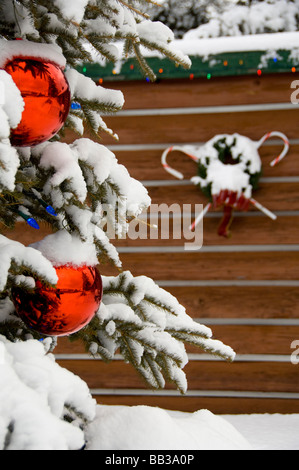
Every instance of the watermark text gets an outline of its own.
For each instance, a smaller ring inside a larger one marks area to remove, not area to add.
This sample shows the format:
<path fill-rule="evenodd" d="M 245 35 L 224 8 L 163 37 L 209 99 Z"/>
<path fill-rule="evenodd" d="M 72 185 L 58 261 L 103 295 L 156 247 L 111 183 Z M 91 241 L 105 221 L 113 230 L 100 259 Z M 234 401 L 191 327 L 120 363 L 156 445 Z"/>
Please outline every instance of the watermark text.
<path fill-rule="evenodd" d="M 132 219 L 128 220 L 126 207 L 124 201 L 121 201 L 113 207 L 108 204 L 102 204 L 102 218 L 101 227 L 111 241 L 117 238 L 125 238 L 131 240 L 153 240 L 170 241 L 181 240 L 184 244 L 184 250 L 189 251 L 195 251 L 201 249 L 203 245 L 203 221 L 201 217 L 203 213 L 203 204 L 197 204 L 194 205 L 186 204 L 181 205 L 176 203 L 169 205 L 165 203 L 151 205 L 148 212 Z"/>
<path fill-rule="evenodd" d="M 294 349 L 294 351 L 291 355 L 291 363 L 294 365 L 298 365 L 299 363 L 299 340 L 294 340 L 291 344 L 291 349 Z"/>
<path fill-rule="evenodd" d="M 299 104 L 299 80 L 294 80 L 291 84 L 291 88 L 295 90 L 291 94 L 291 103 L 294 104 Z"/>

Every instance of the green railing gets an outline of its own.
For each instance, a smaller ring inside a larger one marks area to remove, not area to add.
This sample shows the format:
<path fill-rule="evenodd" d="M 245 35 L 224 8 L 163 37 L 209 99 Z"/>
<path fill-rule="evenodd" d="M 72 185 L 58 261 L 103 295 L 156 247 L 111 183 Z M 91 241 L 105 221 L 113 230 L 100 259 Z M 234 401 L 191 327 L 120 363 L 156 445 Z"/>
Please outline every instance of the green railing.
<path fill-rule="evenodd" d="M 210 79 L 214 77 L 249 75 L 255 74 L 259 75 L 273 73 L 283 73 L 299 71 L 299 65 L 294 63 L 291 57 L 291 51 L 282 50 L 278 51 L 274 54 L 267 57 L 266 52 L 257 51 L 245 52 L 235 52 L 223 53 L 211 56 L 207 59 L 197 56 L 191 56 L 192 65 L 190 70 L 186 70 L 181 67 L 176 65 L 168 59 L 161 59 L 154 57 L 147 58 L 148 63 L 156 75 L 158 79 L 175 79 L 186 78 L 191 79 L 200 77 Z M 107 81 L 121 81 L 146 80 L 138 65 L 136 59 L 129 59 L 123 63 L 120 70 L 116 70 L 114 64 L 110 63 L 103 67 L 98 64 L 88 64 L 78 67 L 78 71 L 98 82 Z"/>

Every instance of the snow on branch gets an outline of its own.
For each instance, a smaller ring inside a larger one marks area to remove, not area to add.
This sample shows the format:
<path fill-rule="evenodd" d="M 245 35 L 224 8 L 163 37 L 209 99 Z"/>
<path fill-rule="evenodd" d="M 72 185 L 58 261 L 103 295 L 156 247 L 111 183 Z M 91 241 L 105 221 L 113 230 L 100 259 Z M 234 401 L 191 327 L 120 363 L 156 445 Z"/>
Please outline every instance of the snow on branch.
<path fill-rule="evenodd" d="M 122 273 L 117 277 L 103 277 L 103 284 L 104 292 L 102 304 L 95 318 L 87 328 L 80 335 L 90 353 L 95 356 L 100 355 L 104 360 L 111 361 L 118 349 L 125 360 L 132 364 L 151 388 L 158 389 L 163 388 L 166 380 L 173 382 L 183 394 L 187 389 L 187 382 L 183 369 L 189 360 L 184 346 L 185 342 L 198 346 L 205 351 L 230 361 L 234 360 L 234 353 L 231 348 L 212 338 L 212 331 L 207 327 L 195 322 L 188 316 L 184 307 L 180 305 L 177 299 L 161 288 L 151 279 L 145 276 L 133 277 L 131 273 L 127 271 Z"/>
<path fill-rule="evenodd" d="M 0 450 L 79 450 L 85 445 L 85 438 L 83 428 L 95 418 L 96 404 L 89 391 L 85 382 L 56 363 L 52 354 L 47 354 L 47 339 L 42 343 L 35 340 L 10 342 L 4 336 L 0 336 L 1 358 L 0 391 L 0 413 L 1 417 L 0 436 Z"/>
<path fill-rule="evenodd" d="M 18 154 L 15 148 L 11 147 L 9 140 L 10 133 L 10 129 L 17 127 L 21 119 L 24 107 L 24 103 L 20 93 L 9 74 L 7 74 L 4 70 L 0 70 L 0 190 L 14 191 L 16 174 L 20 163 Z"/>
<path fill-rule="evenodd" d="M 33 43 L 32 41 L 24 40 L 22 42 L 18 41 L 10 41 L 0 40 L 0 67 L 3 68 L 5 67 L 6 63 L 16 58 L 20 58 L 21 57 L 25 58 L 32 57 L 53 62 L 60 66 L 60 67 L 64 69 L 66 65 L 66 60 L 62 53 L 61 49 L 58 45 L 54 44 L 45 44 Z"/>
<path fill-rule="evenodd" d="M 121 265 L 117 252 L 109 240 L 126 234 L 129 227 L 129 219 L 137 217 L 150 206 L 151 200 L 145 187 L 138 181 L 131 177 L 125 167 L 118 162 L 114 154 L 104 146 L 88 139 L 79 139 L 70 145 L 58 142 L 51 142 L 38 146 L 31 150 L 32 173 L 34 173 L 38 182 L 37 190 L 40 191 L 57 213 L 56 222 L 56 229 L 78 234 L 83 242 L 94 243 L 98 249 L 99 256 L 104 255 L 114 262 L 117 267 Z M 25 168 L 29 169 L 29 161 Z"/>
<path fill-rule="evenodd" d="M 87 0 L 75 0 L 71 2 L 67 0 L 57 0 L 45 3 L 44 0 L 36 0 L 34 9 L 29 1 L 23 0 L 16 2 L 9 0 L 4 0 L 1 13 L 0 25 L 5 24 L 15 28 L 15 34 L 22 38 L 57 45 L 61 48 L 68 64 L 74 68 L 81 62 L 87 62 L 105 60 L 116 61 L 120 59 L 119 52 L 119 47 L 115 47 L 114 43 L 129 41 L 130 49 L 137 54 L 137 59 L 141 59 L 138 52 L 140 45 L 162 52 L 184 67 L 190 67 L 190 62 L 188 57 L 173 48 L 172 43 L 174 37 L 172 31 L 166 26 L 159 22 L 152 22 L 148 20 L 148 15 L 141 10 L 149 3 L 154 3 L 147 0 L 143 2 L 132 0 L 128 2 L 121 0 L 95 0 L 91 2 Z M 139 62 L 146 75 L 149 71 L 145 63 Z M 35 26 L 42 22 L 43 28 L 42 32 Z M 6 38 L 10 38 L 9 33 Z"/>
<path fill-rule="evenodd" d="M 0 292 L 4 291 L 9 281 L 19 284 L 22 282 L 22 284 L 26 283 L 28 287 L 34 288 L 35 284 L 33 277 L 35 276 L 41 278 L 48 284 L 55 285 L 58 279 L 56 272 L 49 260 L 44 258 L 40 252 L 30 247 L 24 247 L 21 243 L 10 240 L 2 235 L 0 235 L 0 263 L 1 267 L 0 282 Z M 14 266 L 14 273 L 18 272 L 20 273 L 14 276 L 12 280 L 8 278 L 12 275 L 11 271 Z M 24 275 L 27 271 L 28 275 Z"/>
<path fill-rule="evenodd" d="M 64 129 L 68 127 L 83 136 L 84 124 L 92 134 L 98 137 L 100 132 L 105 132 L 117 140 L 117 134 L 106 125 L 102 115 L 120 110 L 125 102 L 121 91 L 107 90 L 76 70 L 77 65 L 99 62 L 105 66 L 107 62 L 121 63 L 125 55 L 132 51 L 145 75 L 155 81 L 155 75 L 147 63 L 141 50 L 141 46 L 167 56 L 185 68 L 189 68 L 191 64 L 190 59 L 173 45 L 174 36 L 171 30 L 161 22 L 151 22 L 142 12 L 140 2 L 135 0 L 128 2 L 116 0 L 92 1 L 84 0 L 44 2 L 44 0 L 37 0 L 33 3 L 26 0 L 15 2 L 11 0 L 4 0 L 4 4 L 0 6 L 0 30 L 5 32 L 8 24 L 10 28 L 0 41 L 0 66 L 15 57 L 34 57 L 54 62 L 65 70 L 72 94 L 72 98 L 80 105 L 80 109 L 71 109 L 67 120 L 59 135 L 63 135 Z M 15 37 L 21 37 L 23 41 L 14 41 Z M 145 1 L 143 6 L 152 2 Z M 42 24 L 42 29 L 36 26 Z"/>
<path fill-rule="evenodd" d="M 71 69 L 66 72 L 66 76 L 68 80 L 70 87 L 73 100 L 81 105 L 81 112 L 76 112 L 72 114 L 79 116 L 82 115 L 82 119 L 84 119 L 95 134 L 98 135 L 100 131 L 104 131 L 117 138 L 117 136 L 109 129 L 107 127 L 99 115 L 100 112 L 105 114 L 118 111 L 123 107 L 124 99 L 122 92 L 115 90 L 108 90 L 100 86 L 96 85 L 94 81 L 78 72 L 74 69 Z"/>
<path fill-rule="evenodd" d="M 93 198 L 100 202 L 115 206 L 118 195 L 126 201 L 127 216 L 136 217 L 151 204 L 151 200 L 145 187 L 138 181 L 130 176 L 125 167 L 118 162 L 114 154 L 104 146 L 85 138 L 76 140 L 72 145 L 54 142 L 39 146 L 32 152 L 35 157 L 40 155 L 40 168 L 47 171 L 44 192 L 52 197 L 53 207 L 59 209 L 70 200 L 70 192 L 82 204 L 88 195 L 93 196 L 100 194 L 103 185 L 108 184 L 115 187 L 115 194 L 108 195 L 106 187 L 105 197 Z M 52 191 L 60 187 L 61 194 L 66 193 L 65 199 L 56 198 Z"/>
<path fill-rule="evenodd" d="M 225 2 L 221 8 L 214 8 L 211 6 L 208 14 L 207 21 L 196 28 L 186 31 L 184 38 L 192 40 L 199 38 L 211 38 L 229 36 L 256 35 L 266 33 L 279 33 L 283 31 L 295 32 L 298 28 L 298 4 L 297 0 L 293 1 L 281 0 L 273 0 L 269 1 L 258 1 L 250 2 L 246 5 L 242 4 L 236 4 L 233 2 Z"/>
<path fill-rule="evenodd" d="M 184 54 L 170 44 L 174 41 L 174 35 L 172 31 L 164 24 L 160 22 L 155 22 L 148 20 L 142 22 L 137 25 L 137 29 L 139 37 L 141 44 L 151 50 L 158 50 L 162 54 L 170 58 L 177 63 L 188 69 L 191 65 L 191 61 L 188 56 Z"/>

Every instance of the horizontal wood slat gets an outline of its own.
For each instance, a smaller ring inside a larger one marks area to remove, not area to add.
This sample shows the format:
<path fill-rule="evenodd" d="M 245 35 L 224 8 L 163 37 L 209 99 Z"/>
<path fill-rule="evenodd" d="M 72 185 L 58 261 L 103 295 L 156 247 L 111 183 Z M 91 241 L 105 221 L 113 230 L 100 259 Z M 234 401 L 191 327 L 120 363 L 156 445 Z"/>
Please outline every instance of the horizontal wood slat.
<path fill-rule="evenodd" d="M 219 245 L 223 246 L 242 245 L 250 244 L 255 245 L 297 244 L 299 241 L 298 237 L 299 229 L 299 211 L 297 216 L 279 216 L 275 222 L 266 216 L 258 216 L 250 217 L 245 214 L 239 217 L 235 214 L 230 228 L 231 236 L 227 238 L 220 237 L 217 232 L 222 215 L 220 212 L 218 217 L 212 217 L 206 216 L 203 222 L 203 246 L 210 246 Z M 146 233 L 146 239 L 138 238 L 135 241 L 128 236 L 124 239 L 118 240 L 114 240 L 113 243 L 116 247 L 136 247 L 173 246 L 181 246 L 194 240 L 186 240 L 186 235 L 185 231 L 188 226 L 189 221 L 193 222 L 194 216 L 182 220 L 182 224 L 175 225 L 178 239 L 174 239 L 173 221 L 171 217 L 169 221 L 159 221 L 158 229 L 152 229 L 153 234 L 159 234 L 159 238 L 154 240 L 151 236 L 151 230 L 145 228 L 144 224 L 136 223 L 136 233 L 142 228 L 141 234 Z M 167 240 L 161 238 L 162 226 L 165 235 L 169 229 L 169 236 Z"/>
<path fill-rule="evenodd" d="M 67 337 L 59 337 L 57 340 L 57 344 L 54 350 L 54 354 L 56 355 L 63 354 L 85 354 L 87 353 L 85 349 L 84 344 L 80 341 L 72 341 Z"/>
<path fill-rule="evenodd" d="M 199 362 L 195 361 L 190 361 L 184 369 L 188 378 L 188 390 L 227 390 L 275 392 L 299 392 L 298 367 L 290 363 L 260 362 L 248 362 L 244 363 L 240 362 L 228 363 L 220 361 Z M 119 389 L 123 388 L 127 389 L 146 388 L 142 379 L 136 373 L 133 367 L 120 361 L 116 361 L 106 364 L 101 361 L 87 360 L 78 360 L 74 361 L 68 360 L 58 360 L 57 362 L 63 367 L 80 376 L 88 385 L 92 389 L 98 388 Z M 165 389 L 173 389 L 173 385 L 167 385 Z"/>
<path fill-rule="evenodd" d="M 286 252 L 236 253 L 214 253 L 186 252 L 184 253 L 174 253 L 168 254 L 162 253 L 156 254 L 150 253 L 132 254 L 122 253 L 123 269 L 131 271 L 133 275 L 146 275 L 156 280 L 179 280 L 183 279 L 192 280 L 275 280 L 284 279 L 288 280 L 299 279 L 299 253 Z M 106 275 L 115 275 L 117 270 L 103 266 L 102 273 Z"/>
<path fill-rule="evenodd" d="M 193 356 L 185 368 L 190 395 L 180 396 L 170 384 L 162 394 L 150 392 L 132 367 L 117 359 L 108 365 L 99 360 L 62 359 L 63 355 L 86 354 L 81 341 L 70 342 L 68 338 L 59 338 L 55 352 L 59 364 L 77 374 L 87 382 L 99 403 L 114 405 L 146 405 L 184 411 L 194 411 L 205 408 L 216 414 L 267 413 L 299 413 L 299 400 L 287 395 L 299 392 L 298 367 L 290 363 L 292 341 L 299 339 L 299 287 L 287 284 L 299 280 L 299 183 L 282 178 L 299 176 L 298 156 L 299 152 L 299 105 L 289 109 L 234 112 L 216 112 L 216 108 L 209 114 L 178 114 L 188 108 L 274 104 L 290 104 L 294 73 L 255 76 L 225 77 L 209 80 L 163 80 L 151 85 L 144 81 L 104 83 L 104 87 L 123 90 L 125 98 L 124 110 L 148 110 L 178 108 L 175 115 L 149 116 L 103 116 L 105 121 L 119 136 L 118 142 L 102 133 L 99 143 L 111 146 L 120 163 L 124 164 L 133 177 L 146 183 L 153 204 L 206 204 L 207 200 L 198 189 L 185 181 L 181 185 L 161 167 L 161 154 L 168 145 L 177 144 L 204 143 L 216 135 L 239 133 L 257 141 L 268 131 L 281 131 L 294 141 L 286 158 L 273 169 L 269 164 L 280 152 L 282 147 L 277 140 L 269 142 L 258 150 L 263 164 L 263 179 L 253 196 L 268 209 L 277 213 L 278 219 L 274 222 L 251 206 L 250 213 L 235 214 L 231 227 L 232 237 L 225 239 L 216 234 L 222 211 L 212 211 L 204 220 L 204 248 L 228 248 L 229 252 L 204 252 L 156 253 L 154 248 L 180 247 L 186 240 L 130 240 L 114 242 L 117 247 L 132 250 L 120 254 L 124 270 L 129 270 L 135 275 L 145 275 L 166 284 L 165 289 L 177 297 L 192 318 L 211 327 L 214 337 L 233 347 L 239 359 L 231 364 Z M 0 232 L 27 245 L 41 239 L 51 231 L 43 224 L 38 232 L 24 224 L 18 224 L 14 232 Z M 167 163 L 183 173 L 186 180 L 197 174 L 196 164 L 179 152 L 172 152 Z M 102 265 L 99 270 L 105 275 L 119 275 L 118 270 Z M 186 346 L 190 355 L 203 353 L 200 349 Z M 71 142 L 78 136 L 68 132 L 64 141 Z M 135 247 L 144 249 L 144 253 L 133 253 Z M 191 281 L 199 281 L 202 285 L 194 286 Z M 180 286 L 170 285 L 176 282 L 184 284 Z M 261 355 L 256 361 L 252 355 Z M 246 253 L 249 244 L 252 250 Z M 276 183 L 268 179 L 277 178 Z"/>
<path fill-rule="evenodd" d="M 13 230 L 1 227 L 0 231 L 2 235 L 10 239 L 21 243 L 27 246 L 31 244 L 35 243 L 41 240 L 48 235 L 52 233 L 51 228 L 47 225 L 43 223 L 39 223 L 41 229 L 37 230 L 31 227 L 24 222 L 18 222 Z"/>
<path fill-rule="evenodd" d="M 277 74 L 265 75 L 260 78 L 256 76 L 221 77 L 213 78 L 209 80 L 198 78 L 191 81 L 187 80 L 163 80 L 153 83 L 147 83 L 136 81 L 105 83 L 106 88 L 118 89 L 122 91 L 125 97 L 125 104 L 124 109 L 157 108 L 203 106 L 235 105 L 244 104 L 267 103 L 275 103 L 290 102 L 292 93 L 291 84 L 296 78 L 293 73 L 287 73 L 285 74 Z"/>
<path fill-rule="evenodd" d="M 139 150 L 121 151 L 113 150 L 118 159 L 119 163 L 124 163 L 132 177 L 140 181 L 174 180 L 176 179 L 164 170 L 161 164 L 161 157 L 163 152 L 168 147 L 165 141 L 163 148 L 156 150 Z M 275 167 L 270 167 L 270 162 L 281 153 L 282 146 L 278 145 L 267 145 L 259 148 L 259 153 L 262 160 L 263 177 L 272 177 L 295 176 L 299 175 L 298 155 L 299 149 L 299 145 L 291 145 L 289 152 L 283 161 Z M 168 161 L 169 165 L 183 173 L 185 179 L 189 179 L 197 174 L 197 164 L 180 152 L 174 151 L 169 156 Z M 175 144 L 177 141 L 174 141 L 167 144 Z M 242 135 L 247 135 L 245 130 Z M 218 133 L 216 129 L 215 135 Z M 182 145 L 187 145 L 187 141 L 186 143 Z"/>
<path fill-rule="evenodd" d="M 273 326 L 231 325 L 213 325 L 208 325 L 212 330 L 215 338 L 221 338 L 221 341 L 231 346 L 237 354 L 262 354 L 285 355 L 290 356 L 294 350 L 291 349 L 291 345 L 294 340 L 299 340 L 299 326 Z M 199 352 L 198 348 L 192 347 L 187 347 L 187 351 L 195 354 Z"/>
<path fill-rule="evenodd" d="M 146 275 L 158 280 L 185 282 L 185 287 L 165 287 L 186 307 L 187 313 L 200 322 L 206 319 L 216 338 L 233 347 L 238 354 L 291 355 L 290 345 L 299 335 L 298 326 L 279 324 L 280 322 L 299 319 L 299 288 L 288 286 L 258 285 L 259 280 L 299 280 L 298 252 L 233 252 L 233 245 L 266 245 L 298 245 L 299 218 L 296 213 L 282 215 L 274 222 L 252 208 L 249 214 L 235 215 L 231 228 L 233 237 L 225 240 L 216 234 L 221 214 L 212 214 L 204 219 L 204 247 L 231 246 L 231 253 L 121 253 L 123 267 L 136 275 Z M 95 395 L 99 403 L 133 405 L 141 404 L 190 411 L 206 408 L 215 413 L 295 413 L 299 411 L 298 400 L 271 398 L 274 392 L 298 392 L 298 369 L 289 362 L 250 362 L 249 358 L 247 362 L 236 362 L 232 364 L 191 360 L 185 369 L 190 390 L 218 391 L 219 397 L 203 396 L 176 396 L 138 395 L 138 388 L 144 388 L 132 368 L 116 361 L 107 366 L 97 362 L 84 368 L 84 362 L 76 361 L 75 370 L 83 373 L 93 388 L 116 388 L 117 396 Z M 138 180 L 151 183 L 148 190 L 154 204 L 206 204 L 206 200 L 197 188 L 190 185 L 161 186 L 158 181 L 176 181 L 160 166 L 163 149 L 172 144 L 204 143 L 217 134 L 237 132 L 257 141 L 268 131 L 277 130 L 285 133 L 289 139 L 298 139 L 298 106 L 288 110 L 250 112 L 156 116 L 124 116 L 107 117 L 105 122 L 119 134 L 119 143 L 107 137 L 102 141 L 111 146 L 120 163 L 124 164 L 132 176 Z M 206 80 L 166 80 L 152 85 L 141 82 L 126 82 L 107 85 L 123 90 L 126 100 L 124 110 L 224 106 L 271 103 L 290 103 L 292 73 L 259 77 L 235 77 Z M 263 181 L 253 196 L 271 211 L 299 211 L 299 184 L 280 180 L 274 183 Z M 298 158 L 299 145 L 292 145 L 286 159 L 273 169 L 269 163 L 280 153 L 281 145 L 269 143 L 258 150 L 263 162 L 263 178 L 299 176 Z M 171 240 L 129 240 L 114 242 L 119 248 L 181 246 L 182 240 L 175 241 Z M 196 175 L 196 165 L 182 154 L 174 151 L 167 162 L 183 173 L 186 180 Z M 195 287 L 188 285 L 188 280 L 216 281 L 258 281 L 256 286 L 215 286 Z M 248 397 L 242 399 L 242 394 L 252 391 L 268 393 L 267 398 Z M 235 398 L 220 395 L 230 390 L 240 391 L 240 396 Z M 134 396 L 120 394 L 126 386 L 134 391 Z M 230 318 L 230 324 L 213 324 L 213 319 L 225 322 Z M 102 266 L 103 273 L 111 275 L 114 271 Z M 200 350 L 187 346 L 188 352 L 197 354 Z M 62 343 L 58 348 L 58 353 L 67 350 Z M 265 324 L 254 324 L 255 320 L 263 320 Z M 127 144 L 132 146 L 124 151 Z"/>
<path fill-rule="evenodd" d="M 246 355 L 250 354 L 259 355 L 269 354 L 278 355 L 285 355 L 290 356 L 293 351 L 290 344 L 295 340 L 299 340 L 299 326 L 284 326 L 250 325 L 218 325 L 208 324 L 212 331 L 214 337 L 231 346 L 238 355 Z M 55 349 L 55 354 L 85 354 L 83 344 L 79 341 L 71 343 L 67 340 L 62 341 L 59 338 L 58 345 Z M 187 345 L 186 349 L 189 354 L 199 354 L 203 351 L 200 348 Z M 201 322 L 199 317 L 198 321 Z"/>
<path fill-rule="evenodd" d="M 298 244 L 299 216 L 286 216 L 278 215 L 276 222 L 259 213 L 254 214 L 254 217 L 250 217 L 245 213 L 240 216 L 235 212 L 231 226 L 232 237 L 227 238 L 219 237 L 217 231 L 222 215 L 219 210 L 216 217 L 212 217 L 206 216 L 203 222 L 203 246 L 223 245 L 225 246 L 253 244 L 259 245 L 268 244 L 272 245 L 281 244 Z M 173 221 L 171 216 L 168 222 L 163 222 L 165 229 L 169 230 L 169 236 L 167 240 L 161 238 L 161 231 L 162 223 L 160 219 L 157 231 L 153 228 L 152 232 L 154 235 L 159 234 L 158 240 L 151 238 L 151 232 L 149 227 L 145 233 L 145 228 L 141 222 L 142 232 L 140 233 L 145 234 L 145 238 L 138 237 L 136 240 L 132 240 L 129 236 L 124 239 L 111 241 L 117 247 L 134 247 L 142 246 L 146 247 L 161 246 L 183 246 L 187 241 L 184 235 L 184 222 L 186 226 L 189 220 L 193 221 L 193 214 L 187 215 L 188 219 L 182 220 L 182 226 L 178 234 L 180 239 L 174 239 L 173 234 Z M 0 232 L 5 236 L 16 241 L 21 242 L 27 246 L 40 240 L 52 233 L 50 228 L 42 224 L 40 230 L 38 231 L 21 222 L 17 224 L 13 231 L 4 229 Z M 191 204 L 194 209 L 194 204 L 199 204 L 204 202 L 203 198 L 199 192 L 200 200 Z M 140 232 L 139 222 L 136 222 L 136 233 Z M 198 195 L 198 191 L 195 192 L 195 199 Z M 174 188 L 169 188 L 170 192 Z M 180 229 L 180 224 L 176 226 Z M 261 197 L 258 201 L 262 202 Z M 169 204 L 172 204 L 169 199 Z"/>
<path fill-rule="evenodd" d="M 225 334 L 229 334 L 230 338 L 225 339 L 226 344 L 235 343 L 236 352 L 240 354 L 290 354 L 290 345 L 293 340 L 299 340 L 298 326 L 283 326 L 283 320 L 299 320 L 299 289 L 290 287 L 243 287 L 207 287 L 203 288 L 187 287 L 178 287 L 174 288 L 168 287 L 166 290 L 174 295 L 185 306 L 187 314 L 201 323 L 207 322 L 215 337 L 222 338 Z M 72 354 L 85 353 L 84 345 L 79 341 L 72 342 L 67 338 L 59 338 L 54 354 Z M 229 319 L 230 325 L 221 324 L 215 325 L 218 320 L 226 320 Z M 277 351 L 273 348 L 280 342 Z M 255 337 L 251 337 L 251 331 L 255 333 Z M 264 324 L 259 324 L 262 319 Z M 267 350 L 270 343 L 271 348 Z"/>
<path fill-rule="evenodd" d="M 119 135 L 119 141 L 123 144 L 141 143 L 143 144 L 148 143 L 152 144 L 170 142 L 176 143 L 193 142 L 205 142 L 216 135 L 225 133 L 232 134 L 236 132 L 243 134 L 253 140 L 258 140 L 266 133 L 273 130 L 278 130 L 286 134 L 289 139 L 297 139 L 299 134 L 297 124 L 299 117 L 299 107 L 294 107 L 294 109 L 288 110 L 235 113 L 212 114 L 202 115 L 196 114 L 180 116 L 181 115 L 159 116 L 124 116 L 106 117 L 105 120 L 109 128 L 113 129 Z M 112 144 L 114 140 L 110 137 L 103 137 L 103 144 Z"/>
<path fill-rule="evenodd" d="M 299 210 L 299 183 L 261 183 L 259 189 L 253 193 L 253 197 L 270 210 L 276 211 Z M 168 204 L 169 206 L 174 203 L 182 205 L 185 204 L 198 204 L 207 204 L 208 200 L 196 186 L 190 184 L 190 185 L 184 187 L 175 185 L 170 187 L 161 186 L 148 188 L 149 195 L 152 199 L 152 204 Z M 258 210 L 251 205 L 251 210 L 257 211 Z"/>
<path fill-rule="evenodd" d="M 273 414 L 277 413 L 284 414 L 299 413 L 299 400 L 294 399 L 248 398 L 231 398 L 223 397 L 219 398 L 178 396 L 179 397 L 159 396 L 140 396 L 136 395 L 132 396 L 116 396 L 112 394 L 109 396 L 105 395 L 94 396 L 99 404 L 108 405 L 136 406 L 140 405 L 147 406 L 156 406 L 168 410 L 182 410 L 186 412 L 194 412 L 203 409 L 207 409 L 215 414 L 261 414 L 266 413 Z"/>
<path fill-rule="evenodd" d="M 277 286 L 267 287 L 263 286 L 247 287 L 236 286 L 214 287 L 209 286 L 201 287 L 190 287 L 166 287 L 165 289 L 175 296 L 186 309 L 188 314 L 194 318 L 214 318 L 243 319 L 299 319 L 299 287 L 285 287 Z"/>

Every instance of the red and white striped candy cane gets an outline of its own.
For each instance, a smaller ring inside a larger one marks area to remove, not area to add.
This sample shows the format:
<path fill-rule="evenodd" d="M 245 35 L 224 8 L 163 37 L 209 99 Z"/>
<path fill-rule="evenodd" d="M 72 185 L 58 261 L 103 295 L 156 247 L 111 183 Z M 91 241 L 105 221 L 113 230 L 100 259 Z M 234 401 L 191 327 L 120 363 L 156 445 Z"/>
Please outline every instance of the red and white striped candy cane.
<path fill-rule="evenodd" d="M 184 179 L 184 175 L 180 172 L 174 169 L 168 165 L 167 161 L 167 157 L 171 152 L 175 151 L 179 151 L 183 153 L 193 160 L 197 162 L 199 160 L 196 156 L 192 155 L 186 151 L 183 147 L 177 146 L 171 146 L 163 152 L 161 159 L 161 162 L 164 169 L 170 174 L 179 179 Z"/>
<path fill-rule="evenodd" d="M 273 160 L 270 164 L 273 168 L 275 166 L 285 157 L 289 150 L 290 146 L 288 138 L 282 133 L 280 132 L 275 131 L 265 134 L 257 143 L 257 149 L 259 149 L 264 143 L 264 142 L 273 137 L 278 137 L 283 140 L 284 144 L 284 148 L 280 155 Z"/>
<path fill-rule="evenodd" d="M 179 172 L 168 165 L 167 161 L 167 157 L 171 152 L 176 151 L 182 152 L 194 161 L 197 162 L 199 161 L 199 158 L 187 152 L 186 151 L 183 147 L 177 146 L 171 146 L 163 152 L 161 159 L 162 165 L 165 170 L 170 174 L 177 178 L 182 180 L 185 176 L 180 172 Z M 210 209 L 212 205 L 213 204 L 209 203 L 206 206 L 196 219 L 189 228 L 190 232 L 191 231 L 195 230 L 196 227 Z"/>

